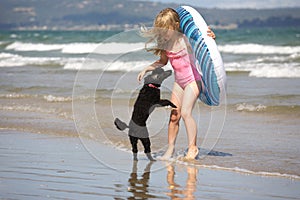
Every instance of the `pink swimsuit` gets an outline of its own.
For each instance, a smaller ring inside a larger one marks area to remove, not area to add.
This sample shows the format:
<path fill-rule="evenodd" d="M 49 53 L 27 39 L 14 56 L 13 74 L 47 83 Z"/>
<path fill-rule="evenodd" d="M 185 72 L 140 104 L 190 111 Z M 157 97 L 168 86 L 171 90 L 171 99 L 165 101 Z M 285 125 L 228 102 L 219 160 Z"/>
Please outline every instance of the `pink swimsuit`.
<path fill-rule="evenodd" d="M 195 59 L 193 55 L 188 53 L 187 49 L 183 49 L 177 52 L 166 51 L 166 54 L 170 61 L 175 73 L 175 82 L 183 89 L 190 83 L 194 81 L 198 81 L 201 80 L 201 77 L 197 71 L 195 65 Z"/>

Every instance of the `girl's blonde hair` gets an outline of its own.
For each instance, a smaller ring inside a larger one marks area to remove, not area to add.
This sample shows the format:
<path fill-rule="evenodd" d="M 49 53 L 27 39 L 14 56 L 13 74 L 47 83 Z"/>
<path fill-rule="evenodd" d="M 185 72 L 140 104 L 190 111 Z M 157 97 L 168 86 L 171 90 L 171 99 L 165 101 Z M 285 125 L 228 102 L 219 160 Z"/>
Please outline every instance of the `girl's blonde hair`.
<path fill-rule="evenodd" d="M 142 27 L 141 34 L 145 37 L 149 38 L 145 45 L 146 50 L 152 52 L 156 55 L 161 55 L 162 52 L 166 47 L 167 42 L 160 36 L 165 33 L 171 28 L 175 31 L 176 31 L 180 32 L 179 23 L 180 23 L 180 19 L 178 14 L 174 9 L 170 8 L 166 8 L 161 11 L 160 12 L 156 17 L 153 23 L 153 28 L 149 29 L 145 28 L 147 27 Z M 156 43 L 156 46 L 148 48 L 148 44 L 152 43 Z"/>

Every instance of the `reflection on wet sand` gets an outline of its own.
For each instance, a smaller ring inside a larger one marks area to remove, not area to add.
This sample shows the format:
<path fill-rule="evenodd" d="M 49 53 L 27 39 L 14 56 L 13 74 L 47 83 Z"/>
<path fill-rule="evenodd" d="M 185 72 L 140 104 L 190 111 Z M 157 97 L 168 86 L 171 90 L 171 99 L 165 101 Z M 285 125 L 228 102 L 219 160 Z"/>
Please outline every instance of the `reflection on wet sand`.
<path fill-rule="evenodd" d="M 167 176 L 166 175 L 167 190 L 165 194 L 172 199 L 187 199 L 191 200 L 196 199 L 195 195 L 196 189 L 198 169 L 192 166 L 184 166 L 184 168 L 187 172 L 186 185 L 180 185 L 176 183 L 175 178 L 180 179 L 179 182 L 182 183 L 183 177 L 175 177 L 176 171 L 176 164 L 173 163 L 166 166 Z M 143 174 L 138 175 L 138 169 L 137 165 L 138 161 L 133 161 L 132 171 L 129 176 L 128 183 L 128 191 L 132 194 L 126 199 L 145 199 L 152 198 L 159 199 L 163 196 L 158 196 L 151 194 L 150 195 L 151 191 L 149 191 L 151 167 L 154 162 L 150 161 L 144 168 Z"/>
<path fill-rule="evenodd" d="M 152 161 L 151 161 L 147 164 L 141 177 L 138 177 L 137 171 L 138 173 L 137 165 L 138 161 L 133 161 L 132 171 L 128 180 L 129 185 L 128 187 L 128 191 L 132 193 L 132 196 L 127 198 L 128 199 L 141 199 L 156 198 L 156 196 L 154 195 L 149 194 L 148 188 L 149 184 L 150 175 L 151 167 L 154 162 Z"/>
<path fill-rule="evenodd" d="M 173 199 L 187 199 L 191 200 L 195 199 L 194 193 L 196 190 L 197 179 L 197 175 L 198 171 L 196 167 L 188 166 L 186 168 L 188 176 L 187 178 L 185 187 L 180 186 L 180 185 L 175 182 L 175 166 L 173 165 L 169 165 L 167 168 L 167 181 L 169 185 L 170 192 L 166 194 Z"/>

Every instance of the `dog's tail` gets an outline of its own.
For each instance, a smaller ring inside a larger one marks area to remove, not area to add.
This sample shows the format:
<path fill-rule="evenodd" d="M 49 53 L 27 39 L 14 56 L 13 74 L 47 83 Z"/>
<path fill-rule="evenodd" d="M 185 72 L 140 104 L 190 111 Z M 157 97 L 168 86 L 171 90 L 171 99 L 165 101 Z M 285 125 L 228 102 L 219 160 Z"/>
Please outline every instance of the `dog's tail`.
<path fill-rule="evenodd" d="M 127 128 L 129 128 L 129 126 L 118 118 L 117 117 L 114 121 L 115 126 L 120 130 L 122 131 L 126 129 Z"/>

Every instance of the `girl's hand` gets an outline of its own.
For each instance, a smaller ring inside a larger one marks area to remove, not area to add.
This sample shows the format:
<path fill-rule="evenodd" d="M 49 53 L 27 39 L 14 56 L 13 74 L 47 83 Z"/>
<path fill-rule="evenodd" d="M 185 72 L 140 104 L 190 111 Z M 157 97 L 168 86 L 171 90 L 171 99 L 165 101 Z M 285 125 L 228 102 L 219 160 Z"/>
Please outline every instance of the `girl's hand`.
<path fill-rule="evenodd" d="M 214 33 L 208 25 L 207 35 L 212 38 L 215 39 L 216 39 L 216 37 Z"/>
<path fill-rule="evenodd" d="M 146 73 L 150 71 L 152 71 L 159 67 L 162 67 L 167 64 L 168 60 L 168 56 L 167 58 L 166 54 L 164 50 L 161 55 L 159 60 L 156 61 L 147 67 L 138 74 L 137 78 L 138 82 L 142 82 L 141 81 Z"/>
<path fill-rule="evenodd" d="M 141 81 L 143 78 L 146 72 L 145 71 L 144 69 L 143 71 L 142 71 L 139 73 L 137 78 L 138 82 L 142 82 Z"/>

